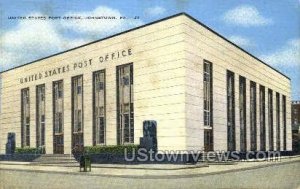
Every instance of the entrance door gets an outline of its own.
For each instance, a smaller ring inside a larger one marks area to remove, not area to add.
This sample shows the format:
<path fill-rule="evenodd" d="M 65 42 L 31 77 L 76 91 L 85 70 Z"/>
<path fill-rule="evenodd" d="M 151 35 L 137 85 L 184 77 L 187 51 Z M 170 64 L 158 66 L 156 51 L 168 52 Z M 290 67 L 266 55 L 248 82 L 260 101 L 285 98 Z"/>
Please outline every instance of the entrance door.
<path fill-rule="evenodd" d="M 205 129 L 204 132 L 204 151 L 208 152 L 209 151 L 213 151 L 213 142 L 212 129 Z"/>
<path fill-rule="evenodd" d="M 84 147 L 83 140 L 83 133 L 81 132 L 77 133 L 73 133 L 72 142 L 73 140 L 72 144 L 73 142 L 72 146 L 73 150 L 77 151 L 82 152 Z"/>
<path fill-rule="evenodd" d="M 54 142 L 53 140 L 54 146 L 54 154 L 64 154 L 64 143 L 63 134 L 55 134 L 54 137 Z"/>

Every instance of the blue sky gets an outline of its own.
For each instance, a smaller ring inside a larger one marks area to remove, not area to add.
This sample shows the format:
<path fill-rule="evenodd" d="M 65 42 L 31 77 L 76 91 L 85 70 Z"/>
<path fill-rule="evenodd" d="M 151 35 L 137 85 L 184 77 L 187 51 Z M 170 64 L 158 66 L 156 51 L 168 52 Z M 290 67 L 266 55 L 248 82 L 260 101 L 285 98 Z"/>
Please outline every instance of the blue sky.
<path fill-rule="evenodd" d="M 292 82 L 292 100 L 300 99 L 300 0 L 272 0 L 274 1 L 260 0 L 254 1 L 246 0 L 242 1 L 238 0 L 197 0 L 167 0 L 163 1 L 147 0 L 124 0 L 120 1 L 106 0 L 99 1 L 87 0 L 83 1 L 73 0 L 64 1 L 58 0 L 41 1 L 35 0 L 1 0 L 0 5 L 0 71 L 2 71 L 61 51 L 84 44 L 88 42 L 162 18 L 181 12 L 186 12 L 203 23 L 251 53 L 282 72 L 291 78 Z M 64 16 L 67 15 L 108 15 L 125 16 L 131 18 L 138 15 L 140 19 L 119 20 L 115 21 L 108 20 L 94 21 L 83 20 L 79 22 L 75 20 L 70 21 L 60 20 L 33 20 L 8 19 L 9 16 Z"/>

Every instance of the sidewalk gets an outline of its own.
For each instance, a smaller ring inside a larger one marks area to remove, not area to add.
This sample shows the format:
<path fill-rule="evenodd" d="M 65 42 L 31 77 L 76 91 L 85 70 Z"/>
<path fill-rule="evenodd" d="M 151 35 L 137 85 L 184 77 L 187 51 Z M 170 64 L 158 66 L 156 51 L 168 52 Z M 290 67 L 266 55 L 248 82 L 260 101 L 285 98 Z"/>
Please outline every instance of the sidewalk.
<path fill-rule="evenodd" d="M 298 162 L 300 163 L 300 157 L 287 158 L 283 158 L 279 161 L 248 162 L 238 162 L 232 165 L 218 165 L 214 164 L 209 166 L 204 163 L 199 163 L 195 165 L 185 165 L 163 164 L 146 164 L 130 165 L 108 164 L 92 164 L 92 172 L 79 172 L 79 166 L 75 164 L 71 165 L 60 166 L 56 165 L 32 165 L 27 162 L 16 162 L 0 161 L 0 170 L 24 171 L 28 172 L 45 173 L 52 173 L 73 174 L 78 175 L 101 176 L 111 177 L 136 178 L 167 178 L 174 177 L 178 178 L 187 177 L 195 177 L 211 175 L 237 171 L 255 169 L 272 166 L 291 163 Z"/>

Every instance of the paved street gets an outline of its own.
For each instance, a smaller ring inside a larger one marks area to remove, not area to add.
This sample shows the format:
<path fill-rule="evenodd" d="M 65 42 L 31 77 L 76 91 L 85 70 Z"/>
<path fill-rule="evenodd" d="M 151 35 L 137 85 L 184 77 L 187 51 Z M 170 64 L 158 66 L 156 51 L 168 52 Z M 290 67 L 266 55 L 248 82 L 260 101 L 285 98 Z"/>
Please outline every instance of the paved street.
<path fill-rule="evenodd" d="M 1 188 L 42 188 L 44 189 L 67 188 L 147 188 L 228 188 L 286 188 L 291 189 L 300 187 L 300 161 L 281 164 L 274 164 L 268 167 L 246 170 L 242 170 L 226 173 L 208 173 L 208 175 L 199 174 L 176 176 L 171 175 L 161 178 L 155 178 L 147 179 L 147 176 L 136 178 L 133 176 L 125 177 L 120 175 L 114 176 L 104 176 L 94 175 L 87 173 L 78 174 L 58 173 L 27 172 L 26 170 L 0 170 L 0 178 Z"/>

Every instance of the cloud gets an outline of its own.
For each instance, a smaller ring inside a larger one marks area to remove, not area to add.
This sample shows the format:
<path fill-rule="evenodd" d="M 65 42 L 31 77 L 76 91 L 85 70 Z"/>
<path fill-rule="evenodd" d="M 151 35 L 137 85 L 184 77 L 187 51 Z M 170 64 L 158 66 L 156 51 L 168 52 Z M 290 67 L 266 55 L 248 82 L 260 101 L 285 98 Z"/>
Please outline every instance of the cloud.
<path fill-rule="evenodd" d="M 261 13 L 255 8 L 257 7 L 246 5 L 242 5 L 228 11 L 224 14 L 222 19 L 227 23 L 231 24 L 245 27 L 256 26 L 262 26 L 267 25 L 272 23 L 272 20 L 261 15 Z"/>
<path fill-rule="evenodd" d="M 251 47 L 255 45 L 247 38 L 242 36 L 235 35 L 233 35 L 228 38 L 228 39 L 234 43 L 242 47 Z"/>
<path fill-rule="evenodd" d="M 60 33 L 57 25 L 54 21 L 36 20 L 24 20 L 18 23 L 16 27 L 4 33 L 0 37 L 1 44 L 0 59 L 0 63 L 1 65 L 0 70 L 8 69 L 45 56 L 74 47 L 74 45 L 80 45 L 86 42 L 85 40 L 81 39 L 71 39 L 64 36 Z M 41 16 L 43 15 L 37 12 L 36 13 L 32 13 L 29 15 L 36 16 Z"/>
<path fill-rule="evenodd" d="M 261 59 L 265 60 L 265 62 L 275 66 L 287 66 L 289 67 L 300 66 L 300 38 L 296 39 L 292 39 L 287 42 L 284 47 L 272 53 L 266 54 L 261 56 Z"/>
<path fill-rule="evenodd" d="M 15 67 L 34 60 L 62 51 L 82 45 L 96 39 L 98 39 L 117 32 L 142 24 L 142 21 L 127 20 L 110 20 L 106 19 L 98 20 L 85 20 L 80 21 L 72 20 L 62 20 L 58 21 L 48 20 L 22 20 L 13 28 L 4 32 L 0 33 L 0 71 Z M 66 13 L 66 15 L 95 16 L 123 16 L 118 10 L 105 7 L 99 7 L 89 12 L 72 12 Z M 34 12 L 27 14 L 31 16 L 46 16 L 39 12 Z"/>
<path fill-rule="evenodd" d="M 149 16 L 155 17 L 156 16 L 164 14 L 166 11 L 166 9 L 162 7 L 158 6 L 156 6 L 154 7 L 148 8 L 145 10 L 145 14 Z"/>

